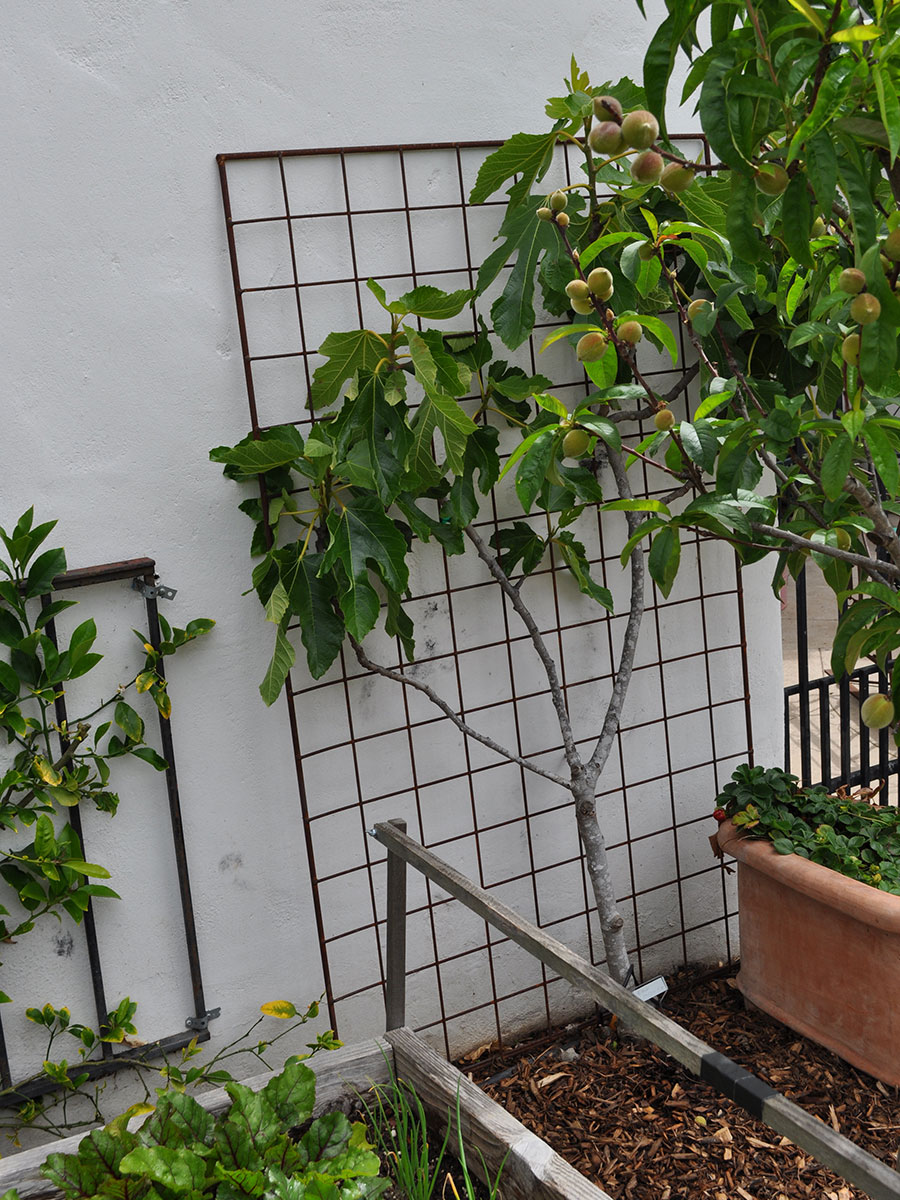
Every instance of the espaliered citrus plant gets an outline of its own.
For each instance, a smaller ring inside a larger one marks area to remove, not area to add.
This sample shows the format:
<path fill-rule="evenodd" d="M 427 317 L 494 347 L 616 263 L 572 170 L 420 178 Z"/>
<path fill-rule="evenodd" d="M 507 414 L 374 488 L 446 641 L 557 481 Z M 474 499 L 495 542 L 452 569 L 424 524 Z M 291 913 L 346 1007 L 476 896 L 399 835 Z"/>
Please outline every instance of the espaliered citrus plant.
<path fill-rule="evenodd" d="M 0 529 L 6 556 L 0 558 L 0 725 L 6 739 L 0 769 L 0 828 L 6 837 L 0 856 L 0 872 L 10 909 L 0 903 L 0 939 L 9 946 L 30 932 L 40 917 L 66 914 L 79 923 L 93 898 L 117 896 L 107 885 L 88 882 L 94 878 L 110 878 L 105 867 L 84 861 L 79 837 L 65 813 L 83 802 L 114 816 L 120 796 L 110 789 L 112 760 L 130 755 L 160 771 L 168 764 L 145 740 L 144 720 L 126 698 L 129 689 L 148 694 L 166 719 L 171 709 L 163 667 L 164 658 L 212 628 L 213 620 L 192 620 L 185 629 L 174 629 L 160 616 L 163 641 L 158 652 L 140 632 L 142 665 L 131 678 L 90 710 L 59 725 L 54 704 L 73 681 L 87 675 L 103 657 L 93 649 L 98 634 L 92 618 L 79 623 L 64 645 L 55 635 L 54 620 L 76 602 L 52 597 L 54 578 L 67 569 L 63 548 L 40 549 L 57 522 L 34 524 L 30 508 L 9 533 Z M 0 1003 L 10 999 L 0 992 Z"/>
<path fill-rule="evenodd" d="M 667 17 L 648 44 L 643 90 L 626 81 L 596 87 L 573 61 L 565 95 L 549 100 L 546 132 L 514 135 L 483 163 L 470 199 L 478 204 L 504 188 L 509 199 L 494 250 L 479 271 L 475 296 L 420 287 L 392 302 L 370 281 L 386 312 L 382 329 L 330 334 L 309 397 L 318 416 L 306 438 L 287 426 L 211 453 L 235 480 L 265 473 L 268 499 L 241 505 L 256 523 L 254 585 L 278 631 L 263 698 L 272 703 L 294 658 L 285 627 L 298 620 L 311 674 L 321 676 L 346 642 L 362 666 L 425 693 L 463 732 L 572 792 L 612 976 L 627 979 L 628 958 L 595 809 L 596 784 L 611 748 L 630 677 L 644 603 L 644 566 L 666 596 L 679 569 L 682 530 L 731 543 L 744 563 L 775 556 L 775 591 L 811 557 L 846 606 L 833 651 L 836 674 L 870 653 L 883 663 L 900 642 L 900 540 L 897 535 L 900 378 L 896 370 L 900 261 L 900 103 L 897 96 L 900 8 L 797 0 L 667 0 Z M 564 746 L 560 772 L 542 768 L 479 733 L 421 680 L 372 661 L 361 642 L 384 610 L 385 627 L 413 655 L 413 629 L 402 605 L 414 544 L 434 538 L 453 554 L 469 543 L 523 622 L 546 672 Z M 631 596 L 621 655 L 596 744 L 582 756 L 553 661 L 528 607 L 527 579 L 551 553 L 570 570 L 579 588 L 599 604 L 611 607 L 570 527 L 586 505 L 625 511 Z M 552 384 L 493 358 L 497 340 L 513 351 L 531 335 L 537 305 L 562 320 L 543 345 L 567 338 L 594 389 L 572 410 L 549 391 Z M 713 161 L 689 161 L 667 137 L 664 118 L 668 84 L 680 49 L 691 59 L 683 96 L 696 96 Z M 481 499 L 505 472 L 513 472 L 522 514 L 546 513 L 545 522 L 512 521 L 487 544 L 475 526 Z M 678 361 L 677 321 L 693 347 L 680 382 L 660 395 L 639 366 L 643 338 Z M 454 317 L 492 286 L 512 258 L 503 288 L 474 336 L 417 328 L 417 322 Z M 583 162 L 577 182 L 549 189 L 561 141 Z M 505 461 L 498 451 L 498 431 L 512 424 L 522 437 Z M 633 492 L 629 467 L 646 466 L 652 495 Z M 671 406 L 693 379 L 690 421 Z M 890 696 L 876 714 L 885 725 L 895 718 Z"/>

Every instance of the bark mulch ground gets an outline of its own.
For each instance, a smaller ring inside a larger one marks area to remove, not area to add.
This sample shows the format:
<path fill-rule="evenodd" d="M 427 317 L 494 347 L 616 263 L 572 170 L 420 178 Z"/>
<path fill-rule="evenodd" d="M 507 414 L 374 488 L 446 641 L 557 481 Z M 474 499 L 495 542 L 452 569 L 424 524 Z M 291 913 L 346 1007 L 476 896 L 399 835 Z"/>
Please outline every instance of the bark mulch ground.
<path fill-rule="evenodd" d="M 854 1200 L 865 1195 L 690 1074 L 648 1043 L 624 1036 L 604 1017 L 551 1032 L 507 1050 L 481 1046 L 459 1064 L 484 1090 L 616 1200 L 702 1200 L 789 1200 L 812 1197 L 816 1200 Z M 892 1166 L 900 1144 L 900 1089 L 887 1087 L 760 1012 L 747 1010 L 730 973 L 683 973 L 671 980 L 663 1010 L 711 1045 Z"/>

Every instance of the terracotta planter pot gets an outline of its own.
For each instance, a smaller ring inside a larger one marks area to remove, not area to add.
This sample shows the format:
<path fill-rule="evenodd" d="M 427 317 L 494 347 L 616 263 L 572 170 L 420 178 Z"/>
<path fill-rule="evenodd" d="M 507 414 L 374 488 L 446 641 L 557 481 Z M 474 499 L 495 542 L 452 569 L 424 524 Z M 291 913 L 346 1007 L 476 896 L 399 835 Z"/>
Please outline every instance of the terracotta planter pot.
<path fill-rule="evenodd" d="M 890 1085 L 900 1084 L 900 898 L 794 855 L 779 855 L 768 841 L 747 840 L 730 821 L 719 827 L 718 842 L 723 851 L 737 859 L 741 961 L 737 984 L 746 999 L 790 1027 L 824 1045 L 849 1062 Z"/>

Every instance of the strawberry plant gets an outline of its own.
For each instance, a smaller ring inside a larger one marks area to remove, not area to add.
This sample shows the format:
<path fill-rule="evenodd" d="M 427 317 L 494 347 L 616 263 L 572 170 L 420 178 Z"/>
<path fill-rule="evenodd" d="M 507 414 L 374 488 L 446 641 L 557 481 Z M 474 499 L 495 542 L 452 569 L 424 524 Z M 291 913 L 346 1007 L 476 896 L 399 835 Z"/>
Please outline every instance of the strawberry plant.
<path fill-rule="evenodd" d="M 830 795 L 824 786 L 801 788 L 796 777 L 776 768 L 766 769 L 742 764 L 717 799 L 725 814 L 748 837 L 769 840 L 779 854 L 795 854 L 885 891 L 900 895 L 900 810 L 838 795 Z"/>

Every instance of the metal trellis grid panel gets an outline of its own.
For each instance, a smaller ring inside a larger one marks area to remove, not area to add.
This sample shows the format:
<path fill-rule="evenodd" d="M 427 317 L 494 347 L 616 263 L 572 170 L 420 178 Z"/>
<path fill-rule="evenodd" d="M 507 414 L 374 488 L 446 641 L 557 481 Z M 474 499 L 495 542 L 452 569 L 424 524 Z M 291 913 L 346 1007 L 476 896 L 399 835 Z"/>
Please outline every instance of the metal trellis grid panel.
<path fill-rule="evenodd" d="M 385 862 L 365 832 L 378 820 L 406 818 L 412 835 L 595 963 L 603 958 L 569 796 L 464 738 L 423 699 L 343 658 L 316 683 L 306 675 L 301 652 L 288 686 L 287 703 L 331 1021 L 353 1036 L 382 1027 Z M 425 282 L 449 290 L 472 286 L 499 226 L 501 202 L 470 206 L 466 200 L 479 166 L 496 141 L 221 154 L 218 159 L 251 426 L 255 433 L 289 420 L 304 430 L 314 415 L 306 404 L 321 342 L 330 331 L 378 326 L 379 312 L 365 282 L 373 276 L 393 295 Z M 736 763 L 752 755 L 742 584 L 733 557 L 722 544 L 685 540 L 682 572 L 668 599 L 650 595 L 632 687 L 613 755 L 600 783 L 598 802 L 631 946 L 641 974 L 678 963 L 731 956 L 736 903 L 732 882 L 711 857 L 708 840 L 713 799 Z M 458 712 L 524 756 L 560 763 L 561 739 L 528 636 L 477 562 L 425 547 L 417 559 L 408 609 L 417 626 L 416 673 L 459 707 Z M 558 1017 L 574 1006 L 568 987 L 470 915 L 454 912 L 440 892 L 420 879 L 410 889 L 409 1020 L 451 1050 Z M 530 581 L 528 595 L 542 633 L 559 662 L 567 703 L 585 743 L 597 735 L 625 622 L 584 601 L 559 563 L 551 561 Z M 587 548 L 595 577 L 612 590 L 620 614 L 627 606 L 627 583 L 618 561 L 625 521 L 585 511 L 575 528 Z M 585 395 L 585 379 L 564 342 L 538 359 L 536 345 L 556 319 L 539 316 L 534 338 L 508 357 L 514 365 L 553 377 L 555 394 L 573 401 Z M 642 358 L 642 370 L 663 393 L 682 379 L 651 347 Z M 481 515 L 482 533 L 488 538 L 514 511 L 500 486 Z M 399 647 L 375 632 L 372 656 L 401 666 Z M 551 171 L 554 183 L 571 181 L 576 167 L 563 146 Z M 475 309 L 451 324 L 477 329 Z M 496 290 L 476 302 L 486 318 Z M 699 138 L 688 139 L 691 153 L 706 152 Z"/>

